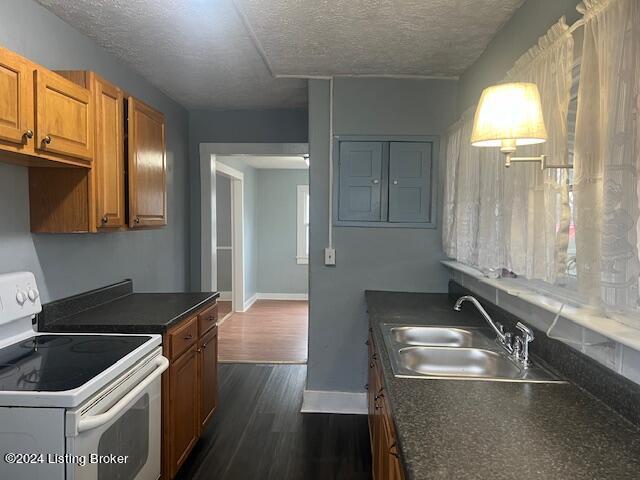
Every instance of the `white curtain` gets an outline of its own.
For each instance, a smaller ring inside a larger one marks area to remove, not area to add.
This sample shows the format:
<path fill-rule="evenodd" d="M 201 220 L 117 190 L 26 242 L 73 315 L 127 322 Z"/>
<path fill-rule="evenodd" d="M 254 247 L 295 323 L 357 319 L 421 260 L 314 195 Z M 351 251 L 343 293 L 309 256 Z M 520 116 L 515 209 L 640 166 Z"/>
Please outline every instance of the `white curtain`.
<path fill-rule="evenodd" d="M 484 271 L 498 273 L 503 267 L 525 277 L 539 279 L 552 283 L 561 283 L 566 270 L 566 256 L 570 216 L 566 170 L 554 169 L 541 171 L 539 165 L 518 163 L 507 169 L 503 166 L 504 160 L 498 149 L 472 147 L 470 141 L 474 109 L 472 108 L 450 130 L 448 136 L 446 189 L 443 242 L 446 253 L 461 262 L 473 265 Z M 550 162 L 556 164 L 567 164 L 567 115 L 570 97 L 573 56 L 573 41 L 563 17 L 539 42 L 518 60 L 504 81 L 524 81 L 536 83 L 539 87 L 549 138 L 545 144 L 520 149 L 518 153 L 527 156 L 547 154 Z"/>
<path fill-rule="evenodd" d="M 554 284 L 563 283 L 566 273 L 566 254 L 568 245 L 570 214 L 567 169 L 551 169 L 541 170 L 539 164 L 515 164 L 506 175 L 507 200 L 511 206 L 509 237 L 509 269 L 528 278 L 538 279 Z M 520 58 L 507 76 L 508 81 L 520 81 L 536 83 L 539 89 L 548 136 L 546 143 L 520 148 L 518 155 L 529 156 L 547 155 L 550 164 L 567 164 L 568 157 L 567 118 L 571 91 L 574 42 L 563 16 L 539 41 L 537 45 L 533 47 Z"/>
<path fill-rule="evenodd" d="M 589 298 L 593 306 L 622 311 L 638 308 L 638 278 L 640 274 L 640 263 L 638 259 L 638 170 L 640 162 L 640 2 L 636 0 L 585 0 L 578 7 L 585 21 L 576 131 L 575 164 L 576 235 L 578 284 L 581 292 Z"/>

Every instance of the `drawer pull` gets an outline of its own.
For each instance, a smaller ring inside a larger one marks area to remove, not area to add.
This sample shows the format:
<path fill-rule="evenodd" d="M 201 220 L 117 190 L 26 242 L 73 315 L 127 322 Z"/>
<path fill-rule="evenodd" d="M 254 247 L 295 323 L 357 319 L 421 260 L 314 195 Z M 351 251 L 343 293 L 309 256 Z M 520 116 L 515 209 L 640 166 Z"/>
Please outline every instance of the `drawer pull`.
<path fill-rule="evenodd" d="M 24 135 L 27 139 L 32 139 L 34 135 L 34 132 L 31 130 L 27 130 Z"/>
<path fill-rule="evenodd" d="M 44 137 L 43 142 L 43 143 L 47 145 L 51 144 L 52 140 L 51 136 L 49 135 L 48 135 Z"/>
<path fill-rule="evenodd" d="M 182 338 L 185 340 L 191 340 L 193 338 L 193 334 L 190 333 L 190 334 Z"/>
<path fill-rule="evenodd" d="M 397 452 L 394 451 L 395 448 L 396 450 L 396 442 L 394 442 L 389 448 L 389 454 L 397 458 L 398 459 L 400 458 Z"/>

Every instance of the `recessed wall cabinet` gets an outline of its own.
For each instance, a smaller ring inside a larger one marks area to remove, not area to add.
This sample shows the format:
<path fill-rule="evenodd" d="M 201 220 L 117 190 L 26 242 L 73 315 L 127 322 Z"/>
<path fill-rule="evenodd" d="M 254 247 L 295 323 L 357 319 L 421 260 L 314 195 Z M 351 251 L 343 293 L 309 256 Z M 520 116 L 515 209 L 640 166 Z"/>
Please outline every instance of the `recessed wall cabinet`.
<path fill-rule="evenodd" d="M 374 139 L 338 138 L 336 144 L 337 167 L 334 179 L 336 183 L 334 194 L 337 207 L 334 213 L 334 224 L 341 226 L 435 228 L 435 217 L 434 160 L 437 156 L 437 138 L 426 141 L 384 141 Z"/>

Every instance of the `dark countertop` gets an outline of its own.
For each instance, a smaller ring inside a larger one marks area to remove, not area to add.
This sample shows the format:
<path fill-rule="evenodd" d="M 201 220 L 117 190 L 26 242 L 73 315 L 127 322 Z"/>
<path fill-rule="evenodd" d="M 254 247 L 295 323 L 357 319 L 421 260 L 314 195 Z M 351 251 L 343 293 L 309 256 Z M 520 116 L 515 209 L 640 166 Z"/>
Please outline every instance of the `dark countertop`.
<path fill-rule="evenodd" d="M 453 301 L 445 294 L 421 294 L 367 291 L 366 296 L 370 322 L 379 357 L 407 480 L 438 479 L 592 479 L 640 479 L 640 430 L 590 394 L 573 384 L 534 384 L 474 381 L 411 379 L 394 377 L 379 326 L 384 323 L 401 323 L 435 325 L 484 325 L 478 313 L 453 312 Z"/>
<path fill-rule="evenodd" d="M 218 298 L 219 294 L 210 292 L 195 292 L 193 293 L 131 293 L 99 305 L 92 307 L 71 315 L 54 318 L 39 325 L 39 330 L 53 332 L 122 333 L 163 333 L 172 325 L 200 310 L 208 303 Z"/>

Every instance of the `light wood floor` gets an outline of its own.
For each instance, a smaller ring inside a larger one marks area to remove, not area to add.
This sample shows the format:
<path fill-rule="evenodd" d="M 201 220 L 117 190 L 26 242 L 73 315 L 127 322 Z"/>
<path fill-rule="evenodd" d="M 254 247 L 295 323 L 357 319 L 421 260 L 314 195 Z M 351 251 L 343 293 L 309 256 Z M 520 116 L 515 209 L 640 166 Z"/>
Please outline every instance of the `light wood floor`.
<path fill-rule="evenodd" d="M 307 357 L 308 315 L 308 301 L 287 301 L 259 300 L 246 312 L 233 314 L 223 322 L 219 329 L 219 361 L 229 363 L 306 363 Z"/>
<path fill-rule="evenodd" d="M 232 306 L 232 302 L 230 301 L 218 301 L 218 311 L 219 319 L 221 320 L 225 318 L 227 314 L 231 313 Z"/>

